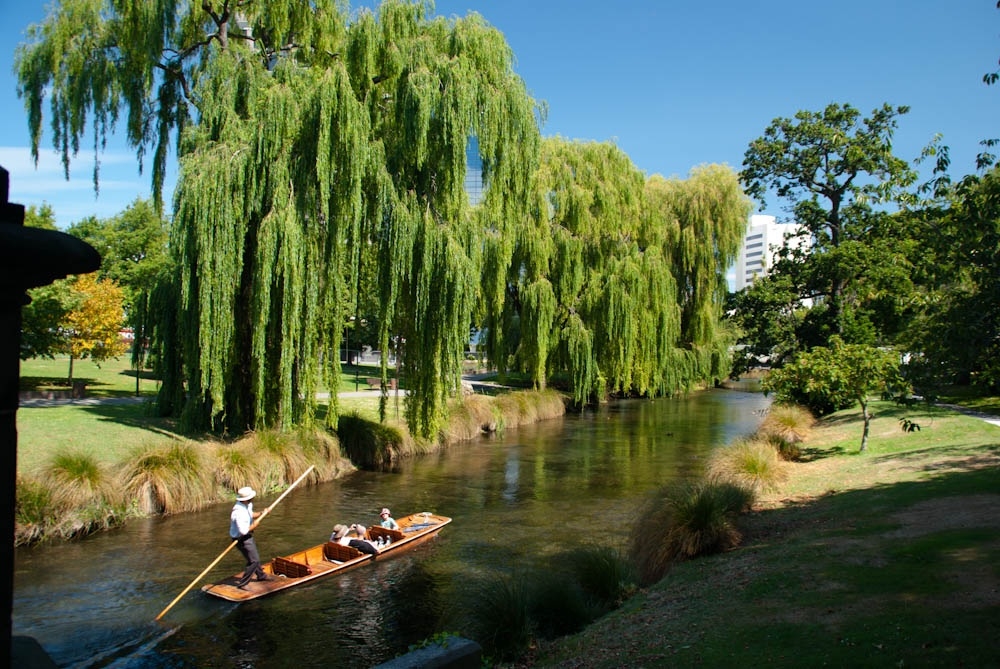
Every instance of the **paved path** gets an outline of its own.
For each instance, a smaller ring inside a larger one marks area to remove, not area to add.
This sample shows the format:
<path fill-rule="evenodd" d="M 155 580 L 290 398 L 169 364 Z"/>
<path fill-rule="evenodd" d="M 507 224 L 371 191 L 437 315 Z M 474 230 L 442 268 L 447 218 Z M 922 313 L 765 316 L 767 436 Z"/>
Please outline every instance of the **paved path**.
<path fill-rule="evenodd" d="M 981 419 L 993 425 L 1000 426 L 1000 416 L 998 416 L 981 412 L 957 405 L 951 404 L 939 403 L 938 406 L 956 411 L 960 413 Z"/>

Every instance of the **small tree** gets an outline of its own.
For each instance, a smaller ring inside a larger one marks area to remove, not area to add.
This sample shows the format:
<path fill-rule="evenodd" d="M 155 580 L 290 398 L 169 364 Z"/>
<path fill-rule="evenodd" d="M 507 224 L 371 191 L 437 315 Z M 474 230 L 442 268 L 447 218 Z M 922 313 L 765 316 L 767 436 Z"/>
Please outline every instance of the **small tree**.
<path fill-rule="evenodd" d="M 858 403 L 861 407 L 864 421 L 860 452 L 866 452 L 870 426 L 869 400 L 872 394 L 898 391 L 905 385 L 900 372 L 900 357 L 893 351 L 862 344 L 846 344 L 837 336 L 831 338 L 829 348 L 817 347 L 802 355 L 793 363 L 771 373 L 763 384 L 765 392 L 774 392 L 777 400 L 804 404 L 820 415 Z"/>
<path fill-rule="evenodd" d="M 118 357 L 127 351 L 127 344 L 121 340 L 120 331 L 124 323 L 123 290 L 111 280 L 97 280 L 94 273 L 79 276 L 73 288 L 79 294 L 80 300 L 77 306 L 66 316 L 65 327 L 68 337 L 66 344 L 70 357 L 68 378 L 72 383 L 74 359 L 89 358 L 96 362 Z"/>

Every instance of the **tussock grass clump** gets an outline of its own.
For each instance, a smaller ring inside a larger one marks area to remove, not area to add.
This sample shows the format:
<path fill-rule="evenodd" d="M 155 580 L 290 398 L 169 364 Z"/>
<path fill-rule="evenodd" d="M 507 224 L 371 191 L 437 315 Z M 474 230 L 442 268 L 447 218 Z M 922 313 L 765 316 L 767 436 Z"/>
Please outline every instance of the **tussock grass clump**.
<path fill-rule="evenodd" d="M 387 469 L 404 453 L 404 438 L 402 432 L 396 427 L 367 419 L 356 413 L 349 413 L 339 417 L 337 433 L 342 452 L 356 466 L 365 469 Z"/>
<path fill-rule="evenodd" d="M 300 447 L 307 462 L 315 466 L 316 477 L 320 481 L 329 481 L 355 469 L 349 460 L 342 455 L 340 444 L 335 433 L 326 430 L 316 429 L 301 429 L 296 432 L 296 440 Z"/>
<path fill-rule="evenodd" d="M 815 423 L 815 418 L 808 409 L 799 405 L 783 403 L 775 403 L 770 408 L 766 416 L 758 429 L 758 434 L 769 441 L 777 448 L 780 455 L 787 460 L 797 459 L 800 455 L 800 446 L 808 437 Z"/>
<path fill-rule="evenodd" d="M 501 574 L 494 574 L 473 585 L 471 589 L 471 600 L 467 607 L 467 614 L 473 637 L 482 645 L 486 655 L 505 661 L 516 659 L 527 649 L 532 638 L 533 628 L 531 613 L 532 599 L 528 580 L 522 576 L 509 576 Z"/>
<path fill-rule="evenodd" d="M 639 517 L 644 519 L 634 527 L 631 533 L 629 555 L 635 565 L 640 582 L 645 586 L 659 581 L 675 562 L 731 549 L 739 544 L 741 534 L 735 524 L 736 516 L 751 506 L 755 497 L 752 490 L 730 482 L 718 481 L 704 481 L 696 483 L 680 483 L 662 489 L 646 503 Z"/>
<path fill-rule="evenodd" d="M 578 632 L 600 615 L 602 611 L 590 601 L 579 584 L 567 575 L 548 574 L 533 580 L 530 593 L 529 610 L 532 632 L 541 638 L 552 639 Z"/>
<path fill-rule="evenodd" d="M 255 451 L 263 458 L 280 465 L 284 483 L 293 482 L 306 471 L 312 463 L 298 442 L 294 433 L 286 432 L 275 429 L 267 429 L 250 432 L 236 443 L 240 447 Z"/>
<path fill-rule="evenodd" d="M 96 459 L 86 454 L 72 453 L 62 453 L 54 457 L 48 473 L 54 484 L 55 498 L 58 504 L 69 507 L 79 507 L 94 503 L 102 498 L 113 489 Z"/>
<path fill-rule="evenodd" d="M 219 445 L 215 451 L 215 467 L 214 476 L 217 484 L 228 491 L 234 491 L 244 486 L 249 486 L 259 491 L 273 490 L 281 486 L 284 474 L 283 464 L 270 457 L 265 457 L 261 450 L 242 440 L 234 443 Z"/>
<path fill-rule="evenodd" d="M 707 470 L 708 477 L 712 480 L 727 481 L 751 489 L 755 494 L 776 489 L 778 484 L 787 478 L 787 468 L 774 445 L 767 439 L 759 437 L 751 437 L 737 440 L 729 446 L 717 449 L 710 458 Z"/>
<path fill-rule="evenodd" d="M 14 546 L 31 544 L 45 537 L 47 528 L 55 522 L 60 514 L 60 506 L 56 503 L 53 484 L 36 478 L 18 475 L 16 485 L 15 522 Z"/>
<path fill-rule="evenodd" d="M 111 483 L 104 481 L 104 473 L 96 472 L 77 457 L 68 457 L 63 464 L 70 469 L 77 468 L 83 472 L 82 477 L 73 478 L 59 470 L 41 478 L 19 477 L 17 482 L 14 541 L 14 545 L 27 545 L 54 538 L 69 539 L 82 536 L 118 525 L 125 519 L 125 509 L 122 502 L 112 503 L 104 496 L 113 490 Z M 96 477 L 97 481 L 91 481 L 87 476 Z"/>
<path fill-rule="evenodd" d="M 473 394 L 463 396 L 453 404 L 443 431 L 444 441 L 448 443 L 471 439 L 485 432 L 493 432 L 497 430 L 498 420 L 494 413 L 495 406 L 492 398 L 484 395 Z"/>
<path fill-rule="evenodd" d="M 157 445 L 136 451 L 124 465 L 120 474 L 126 498 L 132 501 L 141 513 L 148 514 L 159 513 L 166 514 L 200 509 L 214 500 L 214 477 L 211 468 L 206 467 L 199 449 L 192 443 Z"/>
<path fill-rule="evenodd" d="M 512 428 L 527 424 L 560 416 L 565 413 L 565 404 L 561 396 L 557 391 L 549 390 L 539 391 L 530 390 L 513 392 L 497 396 L 494 400 L 496 408 L 495 413 L 498 417 L 498 429 Z"/>
<path fill-rule="evenodd" d="M 592 602 L 604 610 L 617 609 L 637 588 L 637 575 L 633 564 L 616 548 L 605 546 L 593 546 L 576 549 L 565 556 L 566 563 L 585 594 L 590 597 Z"/>

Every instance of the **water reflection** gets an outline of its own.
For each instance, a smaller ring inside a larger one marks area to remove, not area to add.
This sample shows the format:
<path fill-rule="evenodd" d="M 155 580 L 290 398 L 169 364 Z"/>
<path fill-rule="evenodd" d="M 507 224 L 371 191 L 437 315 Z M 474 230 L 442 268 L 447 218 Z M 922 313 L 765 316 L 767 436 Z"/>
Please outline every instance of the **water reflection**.
<path fill-rule="evenodd" d="M 16 551 L 14 633 L 35 636 L 61 667 L 189 667 L 371 666 L 405 651 L 409 645 L 458 622 L 447 619 L 449 604 L 462 597 L 470 581 L 496 569 L 526 569 L 564 548 L 624 535 L 645 495 L 673 479 L 700 474 L 708 453 L 755 429 L 767 399 L 758 394 L 714 391 L 670 400 L 621 402 L 581 415 L 570 415 L 402 463 L 391 473 L 361 472 L 328 484 L 297 490 L 274 509 L 257 534 L 264 559 L 320 543 L 336 522 L 376 523 L 379 508 L 389 506 L 398 516 L 428 510 L 455 518 L 436 541 L 391 560 L 240 605 L 203 596 L 195 587 L 157 624 L 153 618 L 228 545 L 228 504 L 172 518 L 131 522 L 127 527 L 78 542 Z M 233 550 L 209 576 L 209 580 L 242 570 L 240 554 Z M 261 506 L 274 501 L 262 495 Z"/>

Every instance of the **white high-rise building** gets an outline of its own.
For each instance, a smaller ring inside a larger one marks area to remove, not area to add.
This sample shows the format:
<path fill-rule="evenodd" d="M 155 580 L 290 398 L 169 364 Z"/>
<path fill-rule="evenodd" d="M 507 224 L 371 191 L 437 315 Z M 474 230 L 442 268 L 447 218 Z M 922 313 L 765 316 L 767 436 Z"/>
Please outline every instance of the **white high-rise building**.
<path fill-rule="evenodd" d="M 751 215 L 742 250 L 737 259 L 733 272 L 732 291 L 739 291 L 752 284 L 758 276 L 765 276 L 773 264 L 779 250 L 788 243 L 799 246 L 809 243 L 801 237 L 785 241 L 787 236 L 796 234 L 801 229 L 797 223 L 779 223 L 773 215 Z"/>

